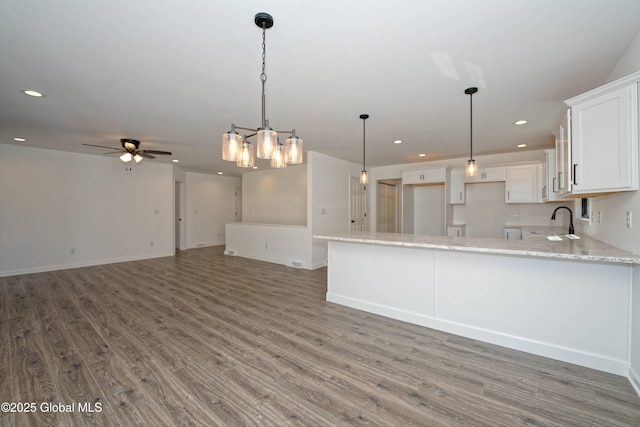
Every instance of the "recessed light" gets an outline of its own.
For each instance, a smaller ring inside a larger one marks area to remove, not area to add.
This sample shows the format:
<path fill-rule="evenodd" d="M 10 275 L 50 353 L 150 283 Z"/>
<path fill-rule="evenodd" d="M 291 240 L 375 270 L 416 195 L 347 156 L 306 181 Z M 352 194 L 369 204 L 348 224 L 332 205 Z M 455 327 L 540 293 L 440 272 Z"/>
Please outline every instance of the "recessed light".
<path fill-rule="evenodd" d="M 523 125 L 527 123 L 529 121 L 525 120 L 519 120 L 514 122 L 515 125 Z"/>
<path fill-rule="evenodd" d="M 177 159 L 173 159 L 172 162 L 177 163 L 180 161 Z"/>
<path fill-rule="evenodd" d="M 223 173 L 224 172 L 220 171 L 216 174 L 221 175 L 223 175 Z"/>
<path fill-rule="evenodd" d="M 424 157 L 427 155 L 425 153 L 421 153 L 417 155 L 420 157 Z"/>
<path fill-rule="evenodd" d="M 527 146 L 527 144 L 519 144 L 518 143 L 517 148 L 523 148 Z"/>
<path fill-rule="evenodd" d="M 404 141 L 400 140 L 394 140 L 393 143 L 396 144 L 400 144 Z"/>
<path fill-rule="evenodd" d="M 17 137 L 13 138 L 14 141 L 21 142 L 25 142 L 26 140 L 25 138 Z"/>
<path fill-rule="evenodd" d="M 253 166 L 252 169 L 258 169 L 258 167 L 257 166 Z"/>
<path fill-rule="evenodd" d="M 44 94 L 40 92 L 33 90 L 24 90 L 20 91 L 27 95 L 33 97 L 44 97 Z"/>

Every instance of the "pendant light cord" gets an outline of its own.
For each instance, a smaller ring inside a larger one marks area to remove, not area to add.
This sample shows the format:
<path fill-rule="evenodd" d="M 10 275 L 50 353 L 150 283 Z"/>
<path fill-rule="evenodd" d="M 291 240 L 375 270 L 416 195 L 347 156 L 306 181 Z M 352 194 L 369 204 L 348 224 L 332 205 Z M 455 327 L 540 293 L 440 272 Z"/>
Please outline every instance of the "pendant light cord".
<path fill-rule="evenodd" d="M 473 160 L 473 108 L 473 100 L 472 102 L 473 97 L 473 93 L 470 93 L 470 160 Z"/>
<path fill-rule="evenodd" d="M 363 170 L 366 170 L 366 164 L 365 160 L 366 150 L 365 143 L 366 145 L 366 118 L 363 118 Z"/>

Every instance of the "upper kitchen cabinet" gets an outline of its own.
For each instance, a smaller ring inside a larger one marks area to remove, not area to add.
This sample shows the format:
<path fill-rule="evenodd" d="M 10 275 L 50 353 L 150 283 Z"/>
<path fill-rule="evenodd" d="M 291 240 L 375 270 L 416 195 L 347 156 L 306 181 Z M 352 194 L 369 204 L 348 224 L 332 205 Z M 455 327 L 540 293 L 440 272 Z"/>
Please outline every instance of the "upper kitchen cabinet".
<path fill-rule="evenodd" d="M 558 187 L 558 181 L 556 171 L 556 149 L 545 150 L 545 159 L 542 168 L 542 197 L 543 201 L 554 201 L 558 199 L 559 188 Z"/>
<path fill-rule="evenodd" d="M 640 78 L 640 72 L 565 101 L 571 109 L 571 135 L 570 139 L 571 149 L 571 195 L 577 195 L 603 193 L 634 190 L 638 190 L 638 82 Z"/>
<path fill-rule="evenodd" d="M 506 180 L 506 170 L 504 166 L 496 166 L 492 167 L 480 168 L 476 176 L 465 176 L 464 179 L 466 183 L 491 182 L 498 182 Z"/>
<path fill-rule="evenodd" d="M 465 170 L 461 168 L 457 168 L 451 170 L 448 193 L 449 197 L 449 204 L 465 204 L 466 195 L 465 192 Z"/>
<path fill-rule="evenodd" d="M 556 195 L 560 197 L 571 193 L 572 187 L 571 164 L 571 109 L 567 109 L 562 121 L 555 134 L 555 151 L 556 157 L 555 161 L 556 187 Z"/>
<path fill-rule="evenodd" d="M 423 184 L 433 184 L 446 182 L 447 178 L 447 168 L 443 167 L 438 168 L 434 168 L 402 172 L 402 185 Z"/>
<path fill-rule="evenodd" d="M 506 167 L 505 203 L 540 203 L 543 201 L 541 185 L 542 179 L 542 163 L 529 163 L 531 164 L 510 165 Z"/>

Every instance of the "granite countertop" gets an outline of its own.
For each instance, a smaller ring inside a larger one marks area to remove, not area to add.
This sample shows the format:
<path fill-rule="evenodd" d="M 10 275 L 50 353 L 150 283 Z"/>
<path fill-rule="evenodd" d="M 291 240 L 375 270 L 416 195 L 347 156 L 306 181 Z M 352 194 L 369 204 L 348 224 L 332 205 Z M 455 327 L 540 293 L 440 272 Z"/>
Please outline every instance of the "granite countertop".
<path fill-rule="evenodd" d="M 448 250 L 522 256 L 624 264 L 640 264 L 640 256 L 625 251 L 595 239 L 581 235 L 575 235 L 578 239 L 568 239 L 565 234 L 557 234 L 562 240 L 549 240 L 546 236 L 555 234 L 555 228 L 542 230 L 542 227 L 523 227 L 523 240 L 513 240 L 489 238 L 452 237 L 406 234 L 370 232 L 351 232 L 328 235 L 313 235 L 314 238 L 324 240 L 406 247 Z M 546 234 L 535 234 L 529 232 L 538 230 Z"/>

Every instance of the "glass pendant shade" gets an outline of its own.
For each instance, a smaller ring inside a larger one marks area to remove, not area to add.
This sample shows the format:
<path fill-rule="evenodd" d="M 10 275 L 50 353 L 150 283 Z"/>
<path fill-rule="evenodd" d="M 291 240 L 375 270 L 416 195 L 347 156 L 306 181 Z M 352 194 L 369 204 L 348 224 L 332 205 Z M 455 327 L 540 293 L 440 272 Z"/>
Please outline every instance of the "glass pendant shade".
<path fill-rule="evenodd" d="M 295 135 L 295 129 L 292 134 L 286 141 L 286 162 L 289 164 L 303 164 L 303 140 Z"/>
<path fill-rule="evenodd" d="M 138 163 L 144 158 L 139 154 L 136 154 L 133 157 L 133 158 L 137 164 Z"/>
<path fill-rule="evenodd" d="M 360 183 L 364 185 L 368 184 L 369 180 L 367 171 L 366 170 L 362 170 L 364 171 L 361 171 L 360 179 Z"/>
<path fill-rule="evenodd" d="M 240 152 L 242 147 L 242 136 L 233 130 L 233 124 L 230 132 L 223 134 L 222 151 L 222 159 L 229 161 L 237 161 Z"/>
<path fill-rule="evenodd" d="M 259 129 L 257 133 L 257 157 L 263 159 L 271 159 L 272 155 L 277 143 L 278 134 L 267 126 L 266 127 Z"/>
<path fill-rule="evenodd" d="M 475 160 L 471 159 L 467 162 L 466 171 L 466 176 L 477 176 L 478 172 L 478 168 L 475 162 Z"/>
<path fill-rule="evenodd" d="M 254 166 L 254 156 L 253 147 L 251 143 L 245 140 L 242 144 L 240 152 L 238 158 L 237 163 L 237 167 L 250 168 Z"/>
<path fill-rule="evenodd" d="M 132 160 L 132 156 L 131 153 L 127 152 L 120 156 L 120 160 L 124 162 L 129 162 Z"/>
<path fill-rule="evenodd" d="M 271 160 L 271 164 L 270 164 L 272 168 L 283 168 L 287 167 L 285 148 L 283 145 L 278 143 L 274 149 L 272 155 Z"/>

